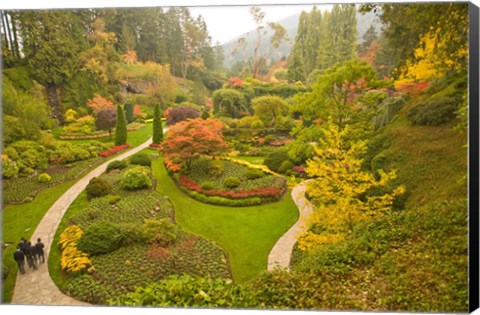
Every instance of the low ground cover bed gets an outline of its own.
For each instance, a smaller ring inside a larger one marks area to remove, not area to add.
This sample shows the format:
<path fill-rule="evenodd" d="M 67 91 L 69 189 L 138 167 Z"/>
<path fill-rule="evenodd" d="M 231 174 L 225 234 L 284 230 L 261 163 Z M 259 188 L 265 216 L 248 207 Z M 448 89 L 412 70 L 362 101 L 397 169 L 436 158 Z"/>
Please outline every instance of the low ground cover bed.
<path fill-rule="evenodd" d="M 72 163 L 68 167 L 66 166 L 61 168 L 53 167 L 44 171 L 44 173 L 49 174 L 51 180 L 43 183 L 37 180 L 37 176 L 27 177 L 20 177 L 8 179 L 3 181 L 3 204 L 13 204 L 29 202 L 33 200 L 39 191 L 44 189 L 76 178 L 82 174 L 87 170 L 91 168 L 92 165 L 97 165 L 102 159 L 98 157 Z"/>

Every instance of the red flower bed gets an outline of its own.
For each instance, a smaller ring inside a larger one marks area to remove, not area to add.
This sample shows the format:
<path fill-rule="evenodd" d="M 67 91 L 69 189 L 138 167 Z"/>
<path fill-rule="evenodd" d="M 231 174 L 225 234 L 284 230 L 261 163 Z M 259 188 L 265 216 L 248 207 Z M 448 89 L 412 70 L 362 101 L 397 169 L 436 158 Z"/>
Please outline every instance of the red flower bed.
<path fill-rule="evenodd" d="M 202 189 L 199 183 L 194 180 L 190 179 L 184 175 L 180 175 L 179 180 L 180 184 L 186 187 L 187 189 L 201 193 L 208 196 L 218 196 L 233 199 L 242 199 L 252 197 L 271 197 L 276 198 L 280 196 L 282 192 L 281 189 L 273 187 L 260 187 L 248 190 L 233 191 L 213 190 L 206 190 Z"/>
<path fill-rule="evenodd" d="M 154 148 L 161 148 L 161 144 L 155 143 L 151 143 L 149 146 L 149 147 Z"/>
<path fill-rule="evenodd" d="M 103 157 L 107 157 L 119 152 L 126 149 L 130 148 L 131 145 L 129 144 L 123 144 L 125 145 L 116 146 L 106 151 L 100 153 L 100 156 Z"/>

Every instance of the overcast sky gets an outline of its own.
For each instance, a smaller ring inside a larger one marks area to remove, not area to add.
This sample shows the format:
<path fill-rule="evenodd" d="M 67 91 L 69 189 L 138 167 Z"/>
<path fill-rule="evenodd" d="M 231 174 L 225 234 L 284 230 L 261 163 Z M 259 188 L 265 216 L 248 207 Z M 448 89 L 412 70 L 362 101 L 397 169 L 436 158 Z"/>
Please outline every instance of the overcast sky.
<path fill-rule="evenodd" d="M 241 35 L 246 32 L 255 28 L 254 22 L 249 12 L 250 6 L 226 6 L 222 7 L 195 7 L 189 8 L 193 16 L 202 15 L 206 21 L 210 36 L 212 37 L 212 45 L 218 41 L 222 44 Z M 266 14 L 265 21 L 275 22 L 294 14 L 299 13 L 303 10 L 309 12 L 313 6 L 311 5 L 271 5 L 269 6 L 260 6 Z"/>

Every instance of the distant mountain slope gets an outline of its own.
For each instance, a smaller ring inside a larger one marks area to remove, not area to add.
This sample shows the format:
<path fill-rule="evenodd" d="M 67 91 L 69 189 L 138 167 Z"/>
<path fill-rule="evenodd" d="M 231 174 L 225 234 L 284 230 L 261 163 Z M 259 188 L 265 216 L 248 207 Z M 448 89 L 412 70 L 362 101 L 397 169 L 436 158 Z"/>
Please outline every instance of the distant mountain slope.
<path fill-rule="evenodd" d="M 301 13 L 298 13 L 275 22 L 282 25 L 286 29 L 287 37 L 287 41 L 282 43 L 279 48 L 274 51 L 274 53 L 269 56 L 271 60 L 273 59 L 277 61 L 284 57 L 288 57 L 291 49 L 294 43 L 298 27 L 298 21 Z M 253 51 L 256 39 L 256 30 L 251 30 L 243 35 L 229 41 L 223 45 L 225 56 L 225 66 L 230 67 L 236 62 L 244 59 L 244 55 L 242 51 L 239 51 L 234 54 L 233 53 L 236 47 L 237 47 L 236 42 L 242 36 L 246 37 L 247 43 L 247 52 Z M 370 26 L 374 23 L 378 33 L 379 33 L 381 26 L 374 13 L 368 13 L 364 15 L 357 13 L 357 33 L 360 43 L 363 39 L 363 35 Z M 270 36 L 273 34 L 270 30 L 264 37 L 260 46 L 260 52 L 262 53 L 268 49 Z"/>

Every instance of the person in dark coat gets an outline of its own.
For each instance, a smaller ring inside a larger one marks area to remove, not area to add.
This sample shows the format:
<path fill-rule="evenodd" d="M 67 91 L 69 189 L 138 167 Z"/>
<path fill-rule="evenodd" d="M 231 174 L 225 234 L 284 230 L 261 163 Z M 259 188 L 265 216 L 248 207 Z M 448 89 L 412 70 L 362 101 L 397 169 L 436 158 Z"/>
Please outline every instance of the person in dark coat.
<path fill-rule="evenodd" d="M 19 245 L 13 255 L 15 260 L 17 264 L 21 274 L 25 274 L 25 257 Z"/>
<path fill-rule="evenodd" d="M 35 252 L 34 246 L 32 249 L 31 242 L 30 243 L 29 241 L 25 247 L 25 251 L 23 251 L 24 254 L 27 260 L 27 262 L 30 268 L 34 269 L 38 269 L 37 268 L 35 260 Z"/>
<path fill-rule="evenodd" d="M 35 248 L 39 263 L 41 259 L 42 264 L 43 263 L 45 263 L 44 248 L 44 244 L 42 243 L 40 238 L 38 238 L 36 245 L 35 243 Z"/>
<path fill-rule="evenodd" d="M 24 252 L 25 252 L 25 248 L 27 244 L 27 243 L 24 237 L 22 237 L 21 240 L 18 245 L 21 251 Z"/>

